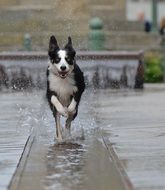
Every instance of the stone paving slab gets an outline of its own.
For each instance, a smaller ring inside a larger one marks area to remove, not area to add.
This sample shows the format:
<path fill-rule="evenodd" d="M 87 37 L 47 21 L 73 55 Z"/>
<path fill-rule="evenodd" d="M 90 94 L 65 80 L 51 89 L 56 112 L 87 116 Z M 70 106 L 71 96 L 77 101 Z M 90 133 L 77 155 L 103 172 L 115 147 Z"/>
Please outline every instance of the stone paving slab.
<path fill-rule="evenodd" d="M 28 93 L 24 94 L 20 92 L 21 93 L 1 93 L 0 96 L 0 103 L 1 107 L 0 112 L 0 190 L 4 190 L 8 189 L 8 187 L 15 172 L 17 168 L 25 146 L 28 139 L 31 131 L 35 124 L 32 117 L 31 119 L 29 114 L 30 114 L 29 110 L 31 110 L 35 111 L 36 107 L 30 102 L 32 101 Z M 37 97 L 33 96 L 33 102 Z"/>
<path fill-rule="evenodd" d="M 165 150 L 165 130 L 165 115 L 164 117 L 165 109 L 165 85 L 164 84 L 160 85 L 145 85 L 145 91 L 131 91 L 123 90 L 117 91 L 107 90 L 98 92 L 96 96 L 95 107 L 96 116 L 98 121 L 102 127 L 104 134 L 106 138 L 106 142 L 108 146 L 112 146 L 121 163 L 125 169 L 133 185 L 136 190 L 161 190 L 165 189 L 165 166 L 164 162 Z"/>
<path fill-rule="evenodd" d="M 95 137 L 91 133 L 91 127 L 94 132 L 98 128 L 102 131 L 106 146 L 110 149 L 113 149 L 114 153 L 122 166 L 125 170 L 133 185 L 136 190 L 148 190 L 165 189 L 165 171 L 164 158 L 165 152 L 164 133 L 165 121 L 164 117 L 165 107 L 165 85 L 151 86 L 147 85 L 144 91 L 116 90 L 98 90 L 93 97 L 93 93 L 90 93 L 92 97 L 89 98 L 89 94 L 85 96 L 83 102 L 85 105 L 81 109 L 80 116 L 81 120 L 78 120 L 75 125 L 87 127 L 86 132 L 88 139 Z M 23 175 L 31 178 L 22 178 L 22 187 L 24 187 L 24 182 L 34 178 L 30 177 L 32 168 L 36 176 L 39 185 L 44 181 L 44 185 L 48 179 L 47 189 L 50 189 L 57 185 L 58 177 L 54 172 L 65 169 L 73 175 L 68 176 L 62 176 L 62 180 L 66 181 L 68 180 L 76 179 L 78 184 L 83 177 L 74 175 L 78 170 L 78 174 L 86 171 L 93 178 L 93 174 L 98 173 L 94 164 L 92 167 L 92 162 L 88 162 L 88 157 L 97 157 L 100 152 L 103 156 L 102 160 L 109 158 L 102 154 L 103 149 L 97 144 L 97 140 L 92 142 L 88 148 L 78 160 L 74 160 L 78 155 L 73 152 L 72 159 L 66 157 L 67 153 L 63 155 L 63 151 L 56 153 L 52 155 L 52 136 L 54 129 L 49 127 L 53 125 L 54 121 L 48 119 L 48 115 L 43 114 L 44 110 L 41 106 L 43 99 L 42 94 L 37 93 L 33 95 L 33 99 L 27 94 L 22 95 L 15 93 L 14 100 L 12 95 L 1 94 L 1 104 L 5 109 L 0 111 L 0 160 L 0 178 L 3 181 L 0 185 L 0 189 L 6 189 L 16 168 L 25 143 L 31 130 L 31 126 L 41 126 L 38 129 L 39 133 L 37 140 L 37 145 L 33 155 L 30 159 L 32 164 L 28 163 L 27 172 Z M 109 164 L 107 161 L 99 163 L 99 159 L 96 159 L 95 165 L 99 167 L 100 177 L 104 172 L 100 167 Z M 67 160 L 69 164 L 78 164 L 69 170 L 62 165 L 61 159 Z M 33 161 L 38 159 L 42 161 L 34 165 Z M 36 156 L 38 150 L 41 154 L 40 158 Z M 54 167 L 56 162 L 59 163 L 59 167 Z M 44 151 L 38 149 L 37 146 L 42 147 Z M 82 167 L 81 162 L 87 164 Z M 99 182 L 97 176 L 94 181 Z M 43 168 L 43 174 L 39 173 Z M 90 144 L 86 140 L 84 143 Z M 91 183 L 87 183 L 87 188 Z M 80 190 L 84 187 L 80 185 Z M 75 189 L 77 187 L 72 184 Z M 26 186 L 27 189 L 31 187 Z M 43 189 L 45 187 L 41 185 Z"/>

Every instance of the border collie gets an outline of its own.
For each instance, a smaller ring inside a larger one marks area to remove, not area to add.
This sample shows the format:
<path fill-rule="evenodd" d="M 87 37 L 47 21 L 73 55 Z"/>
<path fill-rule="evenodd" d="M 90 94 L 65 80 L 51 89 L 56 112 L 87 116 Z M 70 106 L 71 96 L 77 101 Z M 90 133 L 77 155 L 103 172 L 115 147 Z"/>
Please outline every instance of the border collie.
<path fill-rule="evenodd" d="M 77 115 L 78 111 L 78 106 L 83 92 L 85 88 L 84 78 L 83 73 L 80 69 L 76 62 L 75 57 L 76 53 L 72 46 L 72 42 L 71 37 L 68 37 L 68 42 L 63 49 L 60 49 L 56 39 L 54 35 L 50 37 L 48 54 L 49 56 L 49 65 L 47 69 L 47 99 L 49 103 L 51 109 L 55 118 L 56 128 L 56 137 L 58 141 L 62 141 L 63 138 L 62 133 L 62 129 L 60 123 L 60 116 L 66 117 L 65 132 L 70 135 L 71 122 L 74 120 Z"/>

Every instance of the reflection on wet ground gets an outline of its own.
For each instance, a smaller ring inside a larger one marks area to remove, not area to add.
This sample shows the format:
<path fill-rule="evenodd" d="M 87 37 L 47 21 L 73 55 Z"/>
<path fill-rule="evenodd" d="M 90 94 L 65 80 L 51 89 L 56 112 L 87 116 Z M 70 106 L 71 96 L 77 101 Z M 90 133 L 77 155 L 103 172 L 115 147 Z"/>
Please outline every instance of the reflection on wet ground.
<path fill-rule="evenodd" d="M 48 151 L 46 164 L 47 162 L 47 169 L 46 184 L 49 188 L 47 189 L 72 189 L 76 186 L 78 186 L 82 185 L 81 181 L 83 174 L 83 169 L 84 165 L 83 156 L 85 150 L 83 146 L 83 145 L 77 143 L 67 142 L 68 143 L 57 144 L 50 146 Z"/>

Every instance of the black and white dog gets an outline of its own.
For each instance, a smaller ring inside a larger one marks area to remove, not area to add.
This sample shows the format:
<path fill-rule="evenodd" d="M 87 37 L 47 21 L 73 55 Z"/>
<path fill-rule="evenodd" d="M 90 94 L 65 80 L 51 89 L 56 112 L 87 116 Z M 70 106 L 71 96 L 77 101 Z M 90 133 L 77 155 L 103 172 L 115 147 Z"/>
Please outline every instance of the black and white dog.
<path fill-rule="evenodd" d="M 55 118 L 56 126 L 56 136 L 58 141 L 62 141 L 63 136 L 62 135 L 61 127 L 60 122 L 60 117 L 61 115 L 65 117 L 66 117 L 65 131 L 70 134 L 70 129 L 72 120 L 74 120 L 77 115 L 78 111 L 78 107 L 81 97 L 82 94 L 85 88 L 84 78 L 83 73 L 80 69 L 76 63 L 75 58 L 76 53 L 72 46 L 72 42 L 71 37 L 68 37 L 68 42 L 65 46 L 64 49 L 60 49 L 56 39 L 54 35 L 50 37 L 48 54 L 49 56 L 49 65 L 47 69 L 47 98 L 51 109 Z"/>

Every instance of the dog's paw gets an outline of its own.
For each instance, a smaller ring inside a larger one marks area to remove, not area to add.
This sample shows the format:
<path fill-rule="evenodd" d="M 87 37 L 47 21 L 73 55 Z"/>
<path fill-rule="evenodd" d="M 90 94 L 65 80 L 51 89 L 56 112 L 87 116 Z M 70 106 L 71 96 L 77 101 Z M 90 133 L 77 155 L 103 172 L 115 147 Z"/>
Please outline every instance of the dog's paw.
<path fill-rule="evenodd" d="M 59 137 L 56 136 L 55 138 L 57 142 L 58 143 L 62 143 L 63 141 L 63 140 L 62 136 L 57 136 Z"/>

